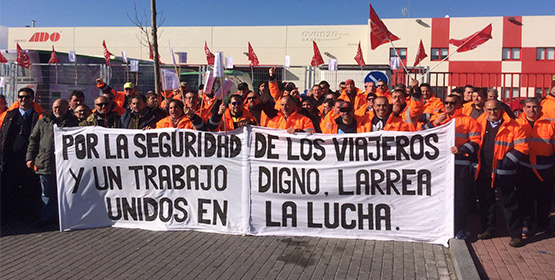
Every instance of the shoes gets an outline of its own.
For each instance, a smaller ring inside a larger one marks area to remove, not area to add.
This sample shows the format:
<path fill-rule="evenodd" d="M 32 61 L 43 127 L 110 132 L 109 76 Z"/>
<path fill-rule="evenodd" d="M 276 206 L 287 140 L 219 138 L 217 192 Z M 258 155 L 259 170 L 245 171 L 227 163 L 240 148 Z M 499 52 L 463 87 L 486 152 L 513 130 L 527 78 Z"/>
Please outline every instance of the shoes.
<path fill-rule="evenodd" d="M 464 230 L 459 230 L 461 231 L 458 231 L 455 237 L 457 239 L 462 240 L 460 239 L 465 239 L 470 233 L 468 231 Z"/>
<path fill-rule="evenodd" d="M 528 238 L 530 235 L 528 227 L 523 227 L 522 230 L 521 235 L 523 240 L 529 239 Z"/>
<path fill-rule="evenodd" d="M 494 237 L 494 236 L 493 232 L 487 231 L 484 232 L 477 235 L 477 239 L 485 240 L 486 239 L 490 239 Z"/>
<path fill-rule="evenodd" d="M 514 237 L 516 238 L 511 238 L 509 245 L 516 248 L 521 247 L 525 245 L 525 241 L 522 238 L 518 237 Z"/>

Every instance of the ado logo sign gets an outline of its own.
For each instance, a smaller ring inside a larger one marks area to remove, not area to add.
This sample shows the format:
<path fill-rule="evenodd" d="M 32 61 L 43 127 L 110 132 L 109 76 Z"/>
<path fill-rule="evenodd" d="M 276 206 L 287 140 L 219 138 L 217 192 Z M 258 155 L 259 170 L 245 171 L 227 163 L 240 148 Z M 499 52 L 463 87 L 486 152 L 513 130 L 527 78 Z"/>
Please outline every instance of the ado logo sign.
<path fill-rule="evenodd" d="M 53 42 L 55 42 L 59 40 L 60 38 L 60 34 L 57 32 L 52 33 L 50 34 L 46 32 L 37 32 L 33 34 L 33 35 L 29 40 L 29 42 L 44 42 L 49 40 Z"/>

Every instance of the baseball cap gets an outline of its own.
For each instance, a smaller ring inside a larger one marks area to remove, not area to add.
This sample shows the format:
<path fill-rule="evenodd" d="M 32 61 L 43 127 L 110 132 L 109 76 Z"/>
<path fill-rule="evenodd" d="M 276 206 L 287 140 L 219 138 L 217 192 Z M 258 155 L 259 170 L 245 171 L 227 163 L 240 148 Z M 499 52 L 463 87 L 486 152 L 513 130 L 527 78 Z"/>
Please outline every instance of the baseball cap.
<path fill-rule="evenodd" d="M 124 84 L 124 89 L 130 88 L 131 89 L 132 89 L 134 88 L 134 84 L 130 82 L 128 82 Z"/>

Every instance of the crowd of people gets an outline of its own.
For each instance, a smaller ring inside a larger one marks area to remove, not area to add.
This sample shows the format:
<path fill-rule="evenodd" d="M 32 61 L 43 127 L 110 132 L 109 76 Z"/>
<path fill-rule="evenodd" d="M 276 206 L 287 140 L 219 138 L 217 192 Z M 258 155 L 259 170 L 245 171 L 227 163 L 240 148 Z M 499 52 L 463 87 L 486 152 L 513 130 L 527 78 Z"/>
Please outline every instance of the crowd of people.
<path fill-rule="evenodd" d="M 554 187 L 555 109 L 555 86 L 544 99 L 528 98 L 524 100 L 522 113 L 516 119 L 509 106 L 499 101 L 497 90 L 468 85 L 452 89 L 450 94 L 443 99 L 435 96 L 431 85 L 411 79 L 409 85 L 399 84 L 390 87 L 385 81 L 366 82 L 363 89 L 357 87 L 351 78 L 341 83 L 338 91 L 332 91 L 328 82 L 323 81 L 301 94 L 295 83 L 278 81 L 273 67 L 269 71 L 268 80 L 260 83 L 256 90 L 250 90 L 247 83 L 239 83 L 237 92 L 220 99 L 215 98 L 214 91 L 205 92 L 202 85 L 194 91 L 184 82 L 170 94 L 151 92 L 139 95 L 131 82 L 124 83 L 124 91 L 117 92 L 100 78 L 95 81 L 101 93 L 95 100 L 92 110 L 84 104 L 85 94 L 79 90 L 72 91 L 68 100 L 58 99 L 52 104 L 52 111 L 46 112 L 34 100 L 34 90 L 27 88 L 20 89 L 16 101 L 8 109 L 4 96 L 0 97 L 0 123 L 1 216 L 3 224 L 20 219 L 32 221 L 38 218 L 38 226 L 57 224 L 56 168 L 54 162 L 53 127 L 92 126 L 131 129 L 180 128 L 210 131 L 229 131 L 248 125 L 255 125 L 286 130 L 290 133 L 314 133 L 341 134 L 380 131 L 415 131 L 429 129 L 446 123 L 454 119 L 456 127 L 455 144 L 449 151 L 455 155 L 455 237 L 463 240 L 467 235 L 467 214 L 477 202 L 481 220 L 482 232 L 476 235 L 478 239 L 489 239 L 495 235 L 496 217 L 496 194 L 500 200 L 512 247 L 521 247 L 533 232 L 550 234 L 550 213 Z"/>

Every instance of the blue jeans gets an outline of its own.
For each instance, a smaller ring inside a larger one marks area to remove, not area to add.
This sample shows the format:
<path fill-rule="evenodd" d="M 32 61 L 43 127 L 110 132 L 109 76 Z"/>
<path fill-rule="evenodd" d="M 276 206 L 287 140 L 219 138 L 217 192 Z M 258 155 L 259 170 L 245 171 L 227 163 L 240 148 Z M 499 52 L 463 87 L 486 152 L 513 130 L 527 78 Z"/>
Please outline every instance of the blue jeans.
<path fill-rule="evenodd" d="M 57 191 L 56 174 L 39 174 L 40 179 L 42 191 L 42 200 L 43 204 L 40 216 L 40 220 L 47 221 L 58 221 L 58 206 Z"/>

